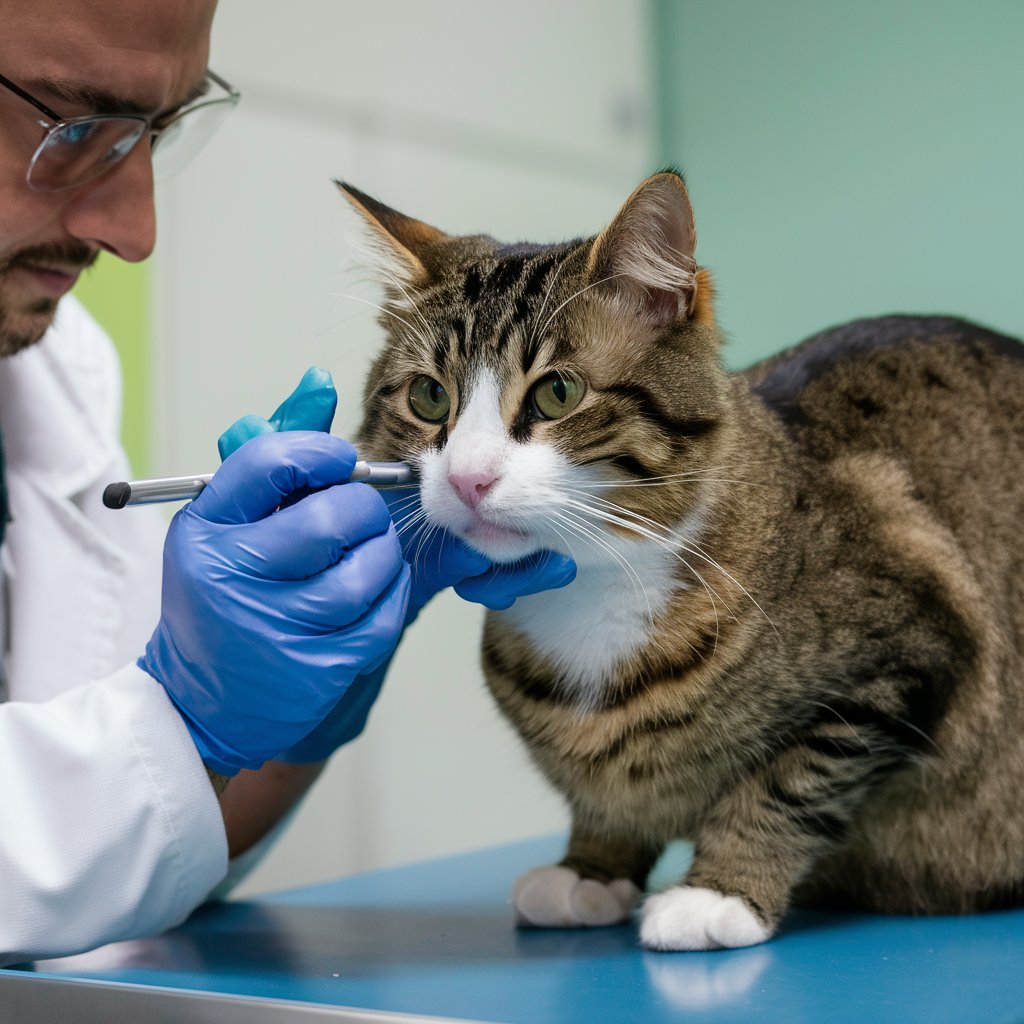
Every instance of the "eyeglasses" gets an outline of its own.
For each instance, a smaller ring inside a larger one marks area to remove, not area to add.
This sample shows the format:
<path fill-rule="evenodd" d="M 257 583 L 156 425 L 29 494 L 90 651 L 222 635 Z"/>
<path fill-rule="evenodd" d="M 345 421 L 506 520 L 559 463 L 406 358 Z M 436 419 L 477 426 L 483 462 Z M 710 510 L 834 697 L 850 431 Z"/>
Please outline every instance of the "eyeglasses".
<path fill-rule="evenodd" d="M 225 116 L 240 100 L 240 92 L 212 71 L 207 70 L 204 81 L 205 91 L 201 98 L 167 115 L 152 117 L 139 114 L 101 114 L 65 119 L 1 74 L 0 84 L 36 108 L 47 119 L 37 118 L 37 124 L 46 131 L 30 161 L 26 176 L 27 184 L 33 191 L 50 193 L 72 189 L 90 182 L 113 167 L 128 155 L 141 139 L 149 135 L 153 154 L 154 174 L 158 181 L 165 179 L 185 166 L 214 134 Z M 219 90 L 219 95 L 209 95 L 211 89 Z"/>

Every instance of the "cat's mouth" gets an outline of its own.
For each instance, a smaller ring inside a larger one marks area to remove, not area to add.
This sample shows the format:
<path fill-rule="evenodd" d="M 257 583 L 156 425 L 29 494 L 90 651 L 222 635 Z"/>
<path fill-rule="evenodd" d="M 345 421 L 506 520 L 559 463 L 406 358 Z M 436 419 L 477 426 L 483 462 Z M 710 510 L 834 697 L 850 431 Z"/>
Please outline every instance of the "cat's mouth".
<path fill-rule="evenodd" d="M 471 541 L 500 542 L 514 540 L 521 540 L 528 535 L 525 530 L 506 524 L 498 524 L 477 516 L 476 520 L 462 531 L 464 538 Z"/>
<path fill-rule="evenodd" d="M 460 523 L 456 533 L 467 543 L 496 562 L 515 561 L 533 552 L 537 546 L 537 542 L 526 529 L 509 523 L 502 523 L 474 514 L 469 522 Z"/>

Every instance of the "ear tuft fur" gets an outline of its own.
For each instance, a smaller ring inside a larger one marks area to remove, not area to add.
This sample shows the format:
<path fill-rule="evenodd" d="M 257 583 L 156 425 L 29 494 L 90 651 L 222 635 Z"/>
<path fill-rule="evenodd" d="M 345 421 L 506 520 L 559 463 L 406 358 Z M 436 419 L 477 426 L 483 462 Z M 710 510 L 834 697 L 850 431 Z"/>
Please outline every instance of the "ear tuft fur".
<path fill-rule="evenodd" d="M 667 326 L 694 309 L 698 279 L 695 259 L 696 235 L 691 204 L 682 178 L 676 172 L 661 172 L 644 181 L 628 199 L 611 224 L 594 242 L 588 264 L 588 279 L 594 283 L 607 281 L 609 291 L 629 306 L 634 313 L 654 326 Z"/>
<path fill-rule="evenodd" d="M 430 253 L 432 248 L 449 237 L 438 229 L 400 213 L 343 181 L 335 180 L 335 184 L 368 227 L 366 261 L 379 272 L 384 286 L 397 295 L 403 288 L 422 286 L 430 279 Z"/>

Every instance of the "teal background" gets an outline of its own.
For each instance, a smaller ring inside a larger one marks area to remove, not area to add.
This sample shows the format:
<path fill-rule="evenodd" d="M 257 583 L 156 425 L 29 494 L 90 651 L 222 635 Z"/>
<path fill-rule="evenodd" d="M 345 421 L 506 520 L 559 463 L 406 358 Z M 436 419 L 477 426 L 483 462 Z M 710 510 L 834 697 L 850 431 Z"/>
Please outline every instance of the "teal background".
<path fill-rule="evenodd" d="M 732 367 L 747 364 L 836 322 L 897 311 L 963 315 L 1020 337 L 1024 332 L 1024 6 L 1020 0 L 814 2 L 810 0 L 652 0 L 652 23 L 659 106 L 659 161 L 683 169 L 691 192 L 699 236 L 698 260 L 715 274 L 718 316 L 729 337 L 725 358 Z"/>

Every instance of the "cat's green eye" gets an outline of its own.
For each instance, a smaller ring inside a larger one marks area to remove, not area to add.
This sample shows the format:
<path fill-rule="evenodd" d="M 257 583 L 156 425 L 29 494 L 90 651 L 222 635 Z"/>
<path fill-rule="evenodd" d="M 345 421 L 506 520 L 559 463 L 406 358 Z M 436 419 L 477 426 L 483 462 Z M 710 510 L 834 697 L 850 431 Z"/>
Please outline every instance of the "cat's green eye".
<path fill-rule="evenodd" d="M 450 410 L 451 404 L 450 396 L 442 384 L 433 378 L 426 375 L 422 375 L 415 378 L 410 385 L 409 394 L 409 404 L 414 413 L 420 418 L 429 422 L 438 422 L 446 418 Z"/>
<path fill-rule="evenodd" d="M 563 417 L 578 406 L 583 397 L 584 389 L 582 382 L 570 375 L 555 371 L 546 375 L 535 384 L 531 392 L 531 399 L 535 412 L 545 419 L 557 419 Z"/>

